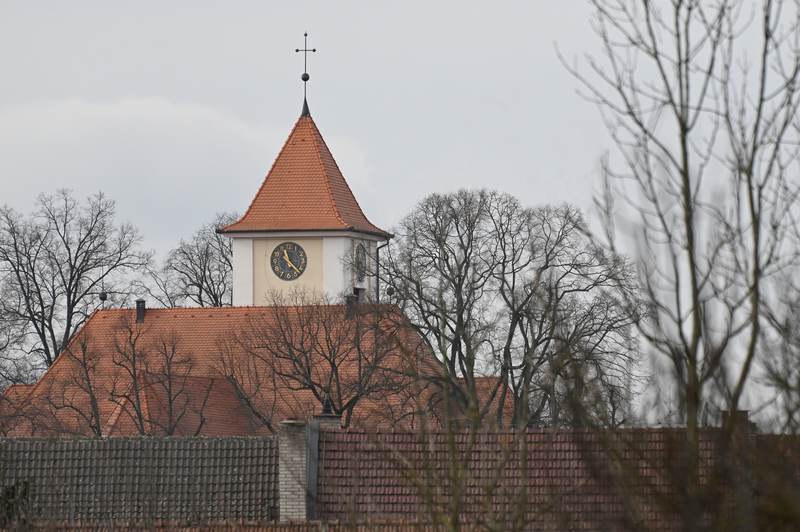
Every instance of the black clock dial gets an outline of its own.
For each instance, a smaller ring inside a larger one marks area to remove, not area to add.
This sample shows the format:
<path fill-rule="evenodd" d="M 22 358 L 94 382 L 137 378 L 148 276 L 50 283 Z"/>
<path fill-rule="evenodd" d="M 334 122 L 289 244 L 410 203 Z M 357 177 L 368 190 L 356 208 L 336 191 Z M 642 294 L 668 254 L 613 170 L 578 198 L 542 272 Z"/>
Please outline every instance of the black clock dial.
<path fill-rule="evenodd" d="M 307 255 L 301 246 L 292 242 L 285 242 L 278 245 L 273 251 L 270 256 L 269 265 L 274 274 L 279 278 L 286 281 L 291 281 L 301 276 L 305 270 L 307 265 Z"/>

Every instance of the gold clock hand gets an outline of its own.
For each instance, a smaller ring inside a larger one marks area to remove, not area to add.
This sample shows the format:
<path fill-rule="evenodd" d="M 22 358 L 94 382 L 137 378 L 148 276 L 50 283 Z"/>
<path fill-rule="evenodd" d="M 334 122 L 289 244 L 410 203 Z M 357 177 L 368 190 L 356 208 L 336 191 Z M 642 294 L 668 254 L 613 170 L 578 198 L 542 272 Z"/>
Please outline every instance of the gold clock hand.
<path fill-rule="evenodd" d="M 298 268 L 293 265 L 288 256 L 286 249 L 283 250 L 284 256 L 284 258 L 288 265 L 295 270 L 298 275 L 301 273 L 298 269 Z"/>

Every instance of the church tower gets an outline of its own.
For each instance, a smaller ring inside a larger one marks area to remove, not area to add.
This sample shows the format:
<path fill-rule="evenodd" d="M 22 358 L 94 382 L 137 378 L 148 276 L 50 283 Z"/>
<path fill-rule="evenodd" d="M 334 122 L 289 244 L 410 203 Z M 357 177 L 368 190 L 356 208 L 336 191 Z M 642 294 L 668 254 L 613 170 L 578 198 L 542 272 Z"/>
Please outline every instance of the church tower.
<path fill-rule="evenodd" d="M 240 220 L 218 231 L 233 239 L 233 305 L 262 305 L 267 303 L 266 295 L 274 291 L 285 292 L 298 288 L 334 296 L 355 294 L 361 299 L 377 300 L 377 285 L 374 275 L 377 270 L 377 249 L 380 243 L 392 238 L 391 234 L 375 226 L 366 218 L 311 117 L 307 103 L 304 99 L 303 111 L 248 209 Z"/>

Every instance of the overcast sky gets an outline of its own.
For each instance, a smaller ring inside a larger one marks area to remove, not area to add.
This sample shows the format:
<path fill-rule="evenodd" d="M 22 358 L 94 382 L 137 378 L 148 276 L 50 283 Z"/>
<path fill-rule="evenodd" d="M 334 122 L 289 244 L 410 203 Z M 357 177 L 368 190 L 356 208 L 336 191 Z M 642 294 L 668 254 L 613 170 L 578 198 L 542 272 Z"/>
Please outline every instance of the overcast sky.
<path fill-rule="evenodd" d="M 294 50 L 303 47 L 303 31 L 309 32 L 309 47 L 318 49 L 308 57 L 310 112 L 369 220 L 389 230 L 428 193 L 487 187 L 515 194 L 528 206 L 568 201 L 588 211 L 597 180 L 599 156 L 612 147 L 595 106 L 577 96 L 578 82 L 560 65 L 555 44 L 570 62 L 597 51 L 599 40 L 591 31 L 589 6 L 581 0 L 498 2 L 373 2 L 222 2 L 180 1 L 0 2 L 0 202 L 30 213 L 37 195 L 69 187 L 81 198 L 100 190 L 116 201 L 119 220 L 129 220 L 143 231 L 146 247 L 164 253 L 219 211 L 246 209 L 302 110 L 304 57 Z"/>

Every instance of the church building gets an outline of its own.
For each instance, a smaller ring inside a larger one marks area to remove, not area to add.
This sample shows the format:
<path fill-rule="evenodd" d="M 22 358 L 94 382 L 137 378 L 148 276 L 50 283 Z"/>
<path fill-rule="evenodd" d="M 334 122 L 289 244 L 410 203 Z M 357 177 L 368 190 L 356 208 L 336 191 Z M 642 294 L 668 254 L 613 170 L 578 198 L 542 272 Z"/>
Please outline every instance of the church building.
<path fill-rule="evenodd" d="M 380 249 L 393 235 L 371 224 L 362 211 L 313 120 L 304 97 L 302 113 L 242 219 L 218 230 L 233 240 L 233 306 L 217 308 L 148 308 L 141 299 L 135 309 L 97 310 L 36 384 L 11 386 L 2 398 L 3 432 L 11 436 L 113 436 L 144 435 L 207 436 L 264 435 L 277 432 L 280 421 L 291 418 L 310 420 L 323 411 L 345 426 L 412 428 L 420 422 L 418 413 L 429 407 L 437 393 L 417 391 L 435 385 L 437 370 L 429 350 L 396 306 L 378 304 L 377 262 Z"/>

